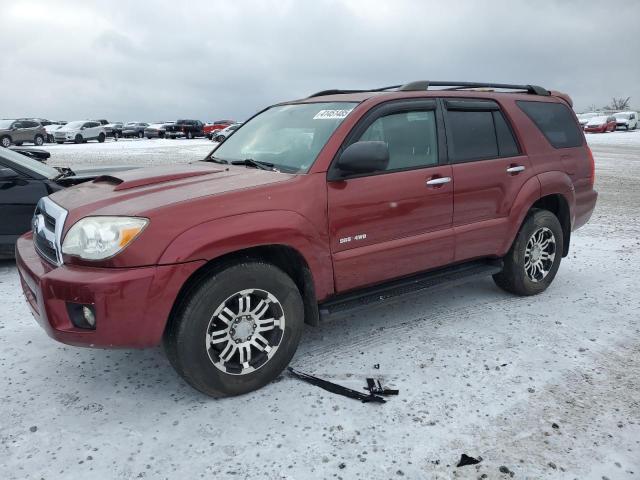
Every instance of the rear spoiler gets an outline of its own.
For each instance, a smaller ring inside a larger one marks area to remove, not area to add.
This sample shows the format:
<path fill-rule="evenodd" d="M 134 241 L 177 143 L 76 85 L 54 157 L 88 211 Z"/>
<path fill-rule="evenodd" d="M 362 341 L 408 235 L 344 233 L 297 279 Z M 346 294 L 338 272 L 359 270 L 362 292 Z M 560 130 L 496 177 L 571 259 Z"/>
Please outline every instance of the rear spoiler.
<path fill-rule="evenodd" d="M 565 101 L 570 107 L 573 107 L 573 101 L 571 97 L 567 94 L 562 92 L 552 90 L 548 93 L 550 93 L 550 95 L 561 99 Z"/>

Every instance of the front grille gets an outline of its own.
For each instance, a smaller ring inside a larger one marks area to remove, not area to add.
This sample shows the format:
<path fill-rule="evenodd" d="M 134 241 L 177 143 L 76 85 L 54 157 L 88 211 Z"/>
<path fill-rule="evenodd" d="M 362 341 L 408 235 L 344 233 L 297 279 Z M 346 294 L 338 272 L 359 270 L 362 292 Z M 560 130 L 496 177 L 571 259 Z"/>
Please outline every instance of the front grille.
<path fill-rule="evenodd" d="M 67 214 L 67 211 L 52 201 L 47 197 L 42 197 L 38 203 L 34 215 L 32 223 L 33 236 L 35 248 L 42 257 L 51 263 L 58 265 L 62 265 L 61 244 L 61 236 Z"/>

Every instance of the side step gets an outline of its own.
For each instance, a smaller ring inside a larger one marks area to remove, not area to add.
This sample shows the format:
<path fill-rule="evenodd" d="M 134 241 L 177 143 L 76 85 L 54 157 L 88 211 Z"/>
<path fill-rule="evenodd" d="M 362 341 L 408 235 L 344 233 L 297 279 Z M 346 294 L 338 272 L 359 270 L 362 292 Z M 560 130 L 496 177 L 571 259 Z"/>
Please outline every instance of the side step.
<path fill-rule="evenodd" d="M 395 280 L 382 284 L 333 297 L 319 305 L 320 316 L 324 317 L 365 307 L 386 301 L 392 298 L 426 290 L 433 291 L 463 284 L 471 280 L 500 272 L 504 266 L 501 259 L 490 259 L 486 260 L 469 262 L 427 272 Z"/>

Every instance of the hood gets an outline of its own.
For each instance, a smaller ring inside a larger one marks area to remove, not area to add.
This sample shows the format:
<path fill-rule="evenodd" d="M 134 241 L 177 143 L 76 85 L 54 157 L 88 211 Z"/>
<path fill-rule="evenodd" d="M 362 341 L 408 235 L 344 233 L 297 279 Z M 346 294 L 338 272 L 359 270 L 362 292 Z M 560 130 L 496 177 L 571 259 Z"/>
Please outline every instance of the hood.
<path fill-rule="evenodd" d="M 598 126 L 607 123 L 607 117 L 601 116 L 599 117 L 594 117 L 588 120 L 587 125 L 590 126 Z"/>
<path fill-rule="evenodd" d="M 288 180 L 295 175 L 248 168 L 241 166 L 229 166 L 203 162 L 196 162 L 191 164 L 146 168 L 109 173 L 98 177 L 93 180 L 68 189 L 57 192 L 51 196 L 52 200 L 69 211 L 71 217 L 79 218 L 88 215 L 128 215 L 149 216 L 167 206 L 196 199 Z"/>

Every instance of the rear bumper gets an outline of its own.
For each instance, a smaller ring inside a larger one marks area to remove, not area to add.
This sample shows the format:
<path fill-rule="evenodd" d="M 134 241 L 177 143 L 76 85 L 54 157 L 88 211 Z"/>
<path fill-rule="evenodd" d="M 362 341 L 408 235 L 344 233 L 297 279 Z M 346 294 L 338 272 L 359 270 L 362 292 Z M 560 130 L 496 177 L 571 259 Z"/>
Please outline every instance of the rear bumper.
<path fill-rule="evenodd" d="M 48 335 L 62 343 L 79 346 L 100 347 L 144 348 L 159 344 L 173 304 L 183 284 L 203 262 L 133 268 L 111 269 L 65 266 L 55 267 L 42 259 L 34 250 L 31 232 L 18 239 L 16 246 L 16 261 L 24 294 L 35 318 Z M 96 328 L 92 330 L 77 328 L 72 324 L 67 307 L 68 303 L 91 305 L 95 309 Z"/>

